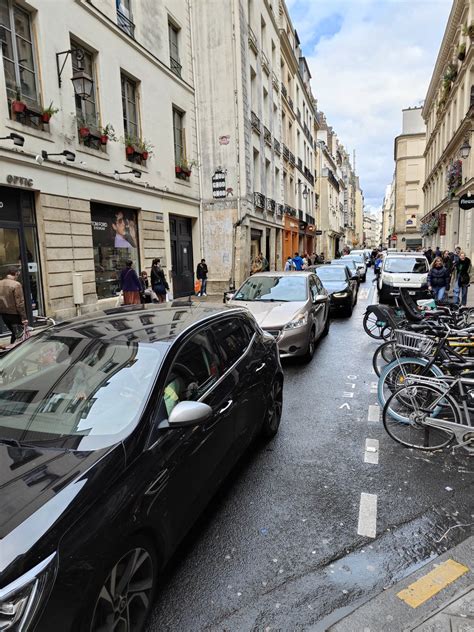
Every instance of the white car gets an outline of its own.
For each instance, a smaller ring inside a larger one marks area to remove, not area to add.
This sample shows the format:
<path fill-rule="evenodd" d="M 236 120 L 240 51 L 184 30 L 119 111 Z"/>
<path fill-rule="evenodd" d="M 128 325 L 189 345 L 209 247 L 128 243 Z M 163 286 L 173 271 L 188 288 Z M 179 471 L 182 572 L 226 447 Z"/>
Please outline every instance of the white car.
<path fill-rule="evenodd" d="M 429 265 L 428 261 L 424 255 L 419 253 L 388 253 L 384 259 L 378 281 L 379 301 L 381 303 L 393 302 L 394 297 L 398 294 L 400 288 L 409 288 L 409 292 L 416 298 L 426 298 L 427 281 L 427 277 L 429 270 Z"/>
<path fill-rule="evenodd" d="M 340 259 L 345 260 L 351 259 L 355 261 L 361 277 L 361 282 L 365 282 L 366 280 L 367 267 L 365 262 L 365 258 L 364 254 L 355 254 L 354 255 L 352 251 L 349 255 L 345 255 Z"/>

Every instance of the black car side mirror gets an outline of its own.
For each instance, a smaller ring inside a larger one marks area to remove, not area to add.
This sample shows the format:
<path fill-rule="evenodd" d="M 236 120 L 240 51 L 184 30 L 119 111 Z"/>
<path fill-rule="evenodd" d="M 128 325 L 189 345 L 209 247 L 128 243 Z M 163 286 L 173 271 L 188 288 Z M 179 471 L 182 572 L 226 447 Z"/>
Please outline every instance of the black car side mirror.
<path fill-rule="evenodd" d="M 170 413 L 168 420 L 168 425 L 170 428 L 185 427 L 195 425 L 206 422 L 212 415 L 212 408 L 208 405 L 201 402 L 191 401 L 184 401 L 177 404 Z"/>

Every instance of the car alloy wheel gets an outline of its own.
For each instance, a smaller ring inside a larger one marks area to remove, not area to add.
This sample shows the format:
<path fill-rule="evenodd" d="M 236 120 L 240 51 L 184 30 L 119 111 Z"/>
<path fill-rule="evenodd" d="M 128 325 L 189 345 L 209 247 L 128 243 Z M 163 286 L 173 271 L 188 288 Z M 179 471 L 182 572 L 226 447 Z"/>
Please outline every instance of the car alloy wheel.
<path fill-rule="evenodd" d="M 90 631 L 95 632 L 138 632 L 143 630 L 150 609 L 154 586 L 155 576 L 154 561 L 149 551 L 141 547 L 136 547 L 126 552 L 114 566 L 100 590 L 95 606 Z"/>
<path fill-rule="evenodd" d="M 276 435 L 280 424 L 282 413 L 283 385 L 280 379 L 276 379 L 273 383 L 271 390 L 271 394 L 264 423 L 262 429 L 262 434 L 267 437 L 270 438 Z"/>
<path fill-rule="evenodd" d="M 309 339 L 306 352 L 304 356 L 303 355 L 303 360 L 309 362 L 313 357 L 315 351 L 316 343 L 316 338 L 315 329 L 313 325 L 310 332 Z"/>

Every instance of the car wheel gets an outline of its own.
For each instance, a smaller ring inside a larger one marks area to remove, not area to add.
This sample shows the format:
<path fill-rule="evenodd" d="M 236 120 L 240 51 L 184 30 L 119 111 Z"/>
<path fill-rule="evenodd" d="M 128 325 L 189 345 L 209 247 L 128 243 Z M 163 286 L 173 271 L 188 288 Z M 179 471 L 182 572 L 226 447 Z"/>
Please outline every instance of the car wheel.
<path fill-rule="evenodd" d="M 281 420 L 282 410 L 282 403 L 283 387 L 281 379 L 279 377 L 274 380 L 272 387 L 270 401 L 269 401 L 265 417 L 261 430 L 262 435 L 267 438 L 272 438 L 277 434 Z"/>
<path fill-rule="evenodd" d="M 313 357 L 315 351 L 316 343 L 316 337 L 314 325 L 311 329 L 308 342 L 307 348 L 305 354 L 304 354 L 302 359 L 306 362 L 310 362 Z"/>
<path fill-rule="evenodd" d="M 82 628 L 88 632 L 99 632 L 103 630 L 122 630 L 126 632 L 142 632 L 145 628 L 146 622 L 152 606 L 157 581 L 158 561 L 155 548 L 149 539 L 142 536 L 138 536 L 128 542 L 120 550 L 104 579 L 95 587 L 95 594 L 91 600 L 91 606 L 92 616 L 88 624 Z"/>

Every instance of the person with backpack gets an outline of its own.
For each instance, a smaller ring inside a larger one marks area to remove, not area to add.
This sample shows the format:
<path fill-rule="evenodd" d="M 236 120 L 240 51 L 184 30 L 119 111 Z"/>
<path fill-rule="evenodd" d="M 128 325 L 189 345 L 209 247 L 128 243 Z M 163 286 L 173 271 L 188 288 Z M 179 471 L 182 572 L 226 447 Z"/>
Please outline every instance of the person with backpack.
<path fill-rule="evenodd" d="M 296 269 L 292 259 L 291 257 L 287 257 L 287 260 L 285 264 L 284 271 L 286 272 L 290 271 L 294 271 Z"/>
<path fill-rule="evenodd" d="M 164 272 L 160 264 L 160 258 L 155 258 L 152 263 L 150 274 L 151 285 L 153 290 L 157 296 L 159 302 L 162 303 L 166 301 L 166 293 L 169 288 Z"/>
<path fill-rule="evenodd" d="M 458 261 L 455 265 L 456 275 L 456 280 L 454 288 L 454 301 L 457 305 L 460 301 L 462 306 L 466 306 L 467 302 L 467 298 L 468 288 L 470 284 L 471 262 L 462 250 L 459 255 Z"/>
<path fill-rule="evenodd" d="M 197 296 L 207 296 L 206 290 L 207 286 L 208 268 L 205 259 L 201 259 L 200 263 L 197 265 L 196 274 L 196 278 L 200 281 L 201 285 L 200 286 L 200 290 L 197 294 Z"/>
<path fill-rule="evenodd" d="M 434 259 L 431 269 L 428 274 L 428 290 L 433 293 L 435 300 L 443 300 L 445 293 L 449 291 L 449 287 L 451 275 L 445 266 L 442 258 L 439 256 Z"/>

